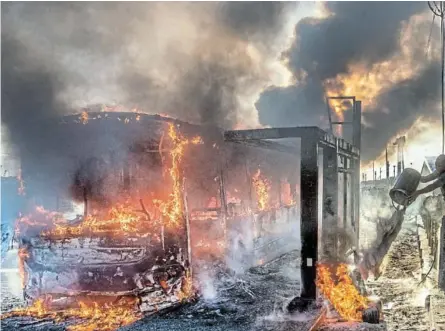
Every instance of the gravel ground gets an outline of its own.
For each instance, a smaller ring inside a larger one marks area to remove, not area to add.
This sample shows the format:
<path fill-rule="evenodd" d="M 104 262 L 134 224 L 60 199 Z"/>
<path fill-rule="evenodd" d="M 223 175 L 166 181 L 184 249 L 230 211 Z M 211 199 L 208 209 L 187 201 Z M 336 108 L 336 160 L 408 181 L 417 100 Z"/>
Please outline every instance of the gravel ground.
<path fill-rule="evenodd" d="M 161 316 L 143 318 L 132 325 L 121 328 L 120 330 L 136 331 L 143 330 L 186 330 L 211 331 L 266 330 L 308 330 L 314 321 L 317 311 L 312 312 L 312 315 L 304 315 L 286 316 L 283 312 L 283 308 L 299 291 L 299 252 L 292 252 L 264 266 L 253 268 L 241 276 L 223 275 L 217 287 L 217 300 L 202 300 Z M 367 287 L 370 292 L 380 297 L 384 306 L 383 311 L 388 330 L 428 330 L 428 319 L 424 304 L 425 296 L 418 284 L 420 277 L 420 260 L 415 229 L 403 229 L 391 248 L 384 265 L 383 275 L 377 281 L 367 281 Z M 32 331 L 65 330 L 68 324 L 55 324 L 50 320 L 39 321 L 29 318 L 10 318 L 2 321 L 2 330 L 28 330 Z M 7 281 L 19 277 L 10 270 L 2 273 L 1 285 L 2 293 L 1 307 L 3 312 L 22 304 L 20 297 L 15 297 Z M 332 325 L 325 330 L 370 330 L 365 326 Z"/>
<path fill-rule="evenodd" d="M 186 305 L 175 311 L 158 316 L 146 317 L 129 326 L 123 327 L 119 330 L 139 331 L 146 330 L 199 330 L 203 331 L 210 330 L 215 331 L 222 330 L 226 331 L 251 330 L 278 330 L 282 331 L 291 330 L 309 330 L 316 317 L 317 309 L 307 314 L 290 316 L 283 314 L 283 308 L 299 291 L 299 252 L 294 251 L 268 264 L 251 269 L 242 276 L 237 276 L 225 274 L 220 274 L 216 299 L 212 300 L 200 300 L 193 304 Z M 30 318 L 16 317 L 2 320 L 2 330 L 13 330 L 17 329 L 41 331 L 52 330 L 65 330 L 67 323 L 55 325 L 51 320 L 38 321 Z M 21 302 L 5 294 L 2 298 L 2 306 L 7 310 Z"/>
<path fill-rule="evenodd" d="M 368 291 L 375 295 L 379 296 L 383 304 L 383 314 L 389 331 L 398 330 L 414 330 L 418 331 L 425 330 L 429 330 L 429 324 L 427 312 L 424 305 L 424 300 L 426 296 L 426 292 L 419 286 L 421 266 L 417 240 L 417 235 L 413 227 L 402 229 L 398 237 L 393 244 L 384 262 L 382 275 L 377 281 L 368 281 L 366 284 Z"/>

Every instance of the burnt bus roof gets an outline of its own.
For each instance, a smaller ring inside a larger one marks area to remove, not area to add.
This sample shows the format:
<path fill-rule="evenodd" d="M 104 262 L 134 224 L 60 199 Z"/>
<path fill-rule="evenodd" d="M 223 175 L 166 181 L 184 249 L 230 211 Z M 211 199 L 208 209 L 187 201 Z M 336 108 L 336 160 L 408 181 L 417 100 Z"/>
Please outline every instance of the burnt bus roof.
<path fill-rule="evenodd" d="M 93 124 L 100 126 L 105 124 L 108 126 L 114 122 L 116 124 L 126 124 L 130 126 L 132 130 L 137 130 L 137 126 L 142 127 L 145 133 L 148 133 L 147 129 L 151 129 L 150 134 L 162 134 L 168 123 L 172 123 L 178 126 L 182 134 L 189 135 L 203 134 L 206 135 L 215 135 L 215 132 L 222 137 L 224 131 L 215 126 L 209 125 L 203 125 L 193 124 L 170 117 L 164 116 L 157 114 L 153 115 L 139 112 L 114 112 L 116 111 L 104 112 L 87 112 L 87 117 L 83 118 L 81 113 L 73 114 L 64 116 L 59 120 L 59 124 L 65 125 L 74 124 L 87 126 Z M 137 124 L 138 126 L 132 125 L 130 124 Z M 117 127 L 122 128 L 126 127 Z"/>
<path fill-rule="evenodd" d="M 149 149 L 157 149 L 163 136 L 168 139 L 165 133 L 169 123 L 174 123 L 182 136 L 189 138 L 199 136 L 205 141 L 212 144 L 223 141 L 223 130 L 211 125 L 198 125 L 159 115 L 151 115 L 133 112 L 88 112 L 86 116 L 80 113 L 65 116 L 52 119 L 51 123 L 47 122 L 42 130 L 38 151 L 42 155 L 46 150 L 51 156 L 58 152 L 60 156 L 72 155 L 72 157 L 100 153 L 106 150 L 119 150 L 128 149 L 128 146 L 142 145 Z M 22 158 L 25 162 L 31 152 L 35 154 L 36 150 L 25 150 L 21 150 Z"/>

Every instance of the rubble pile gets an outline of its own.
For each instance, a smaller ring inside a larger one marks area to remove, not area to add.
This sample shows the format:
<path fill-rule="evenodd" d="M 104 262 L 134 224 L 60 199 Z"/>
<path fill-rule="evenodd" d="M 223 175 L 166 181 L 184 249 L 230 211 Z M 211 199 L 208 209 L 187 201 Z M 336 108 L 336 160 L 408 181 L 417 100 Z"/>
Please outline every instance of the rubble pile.
<path fill-rule="evenodd" d="M 426 310 L 424 306 L 424 300 L 419 296 L 420 290 L 419 284 L 420 278 L 420 258 L 418 248 L 417 237 L 414 229 L 403 228 L 398 237 L 394 242 L 385 260 L 382 270 L 382 276 L 376 280 L 366 282 L 367 289 L 370 294 L 378 296 L 381 300 L 383 304 L 383 312 L 384 318 L 389 330 L 429 330 L 429 324 Z"/>

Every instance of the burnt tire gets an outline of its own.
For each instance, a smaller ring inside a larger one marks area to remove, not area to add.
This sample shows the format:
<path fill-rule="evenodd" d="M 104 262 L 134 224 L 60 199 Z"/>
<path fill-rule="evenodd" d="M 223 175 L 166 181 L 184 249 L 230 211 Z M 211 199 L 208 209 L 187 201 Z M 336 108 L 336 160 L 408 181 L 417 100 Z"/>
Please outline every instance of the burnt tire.
<path fill-rule="evenodd" d="M 365 309 L 362 314 L 362 316 L 363 322 L 373 324 L 378 324 L 380 320 L 380 315 L 379 311 L 377 307 L 371 307 L 366 309 Z"/>

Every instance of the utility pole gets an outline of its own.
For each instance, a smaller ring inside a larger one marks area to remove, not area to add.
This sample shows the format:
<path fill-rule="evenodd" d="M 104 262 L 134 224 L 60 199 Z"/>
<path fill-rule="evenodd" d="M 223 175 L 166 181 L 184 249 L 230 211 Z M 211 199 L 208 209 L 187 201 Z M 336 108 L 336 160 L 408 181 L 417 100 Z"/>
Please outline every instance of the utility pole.
<path fill-rule="evenodd" d="M 434 15 L 440 18 L 440 26 L 441 32 L 440 30 L 441 42 L 441 96 L 442 118 L 442 154 L 445 154 L 445 112 L 444 97 L 445 99 L 444 92 L 444 63 L 445 59 L 444 54 L 444 24 L 445 10 L 445 6 L 444 2 L 428 1 L 428 5 L 430 9 Z"/>
<path fill-rule="evenodd" d="M 400 174 L 404 169 L 404 148 L 406 140 L 406 136 L 402 136 L 397 138 L 393 145 L 397 146 L 397 175 L 401 175 Z"/>

